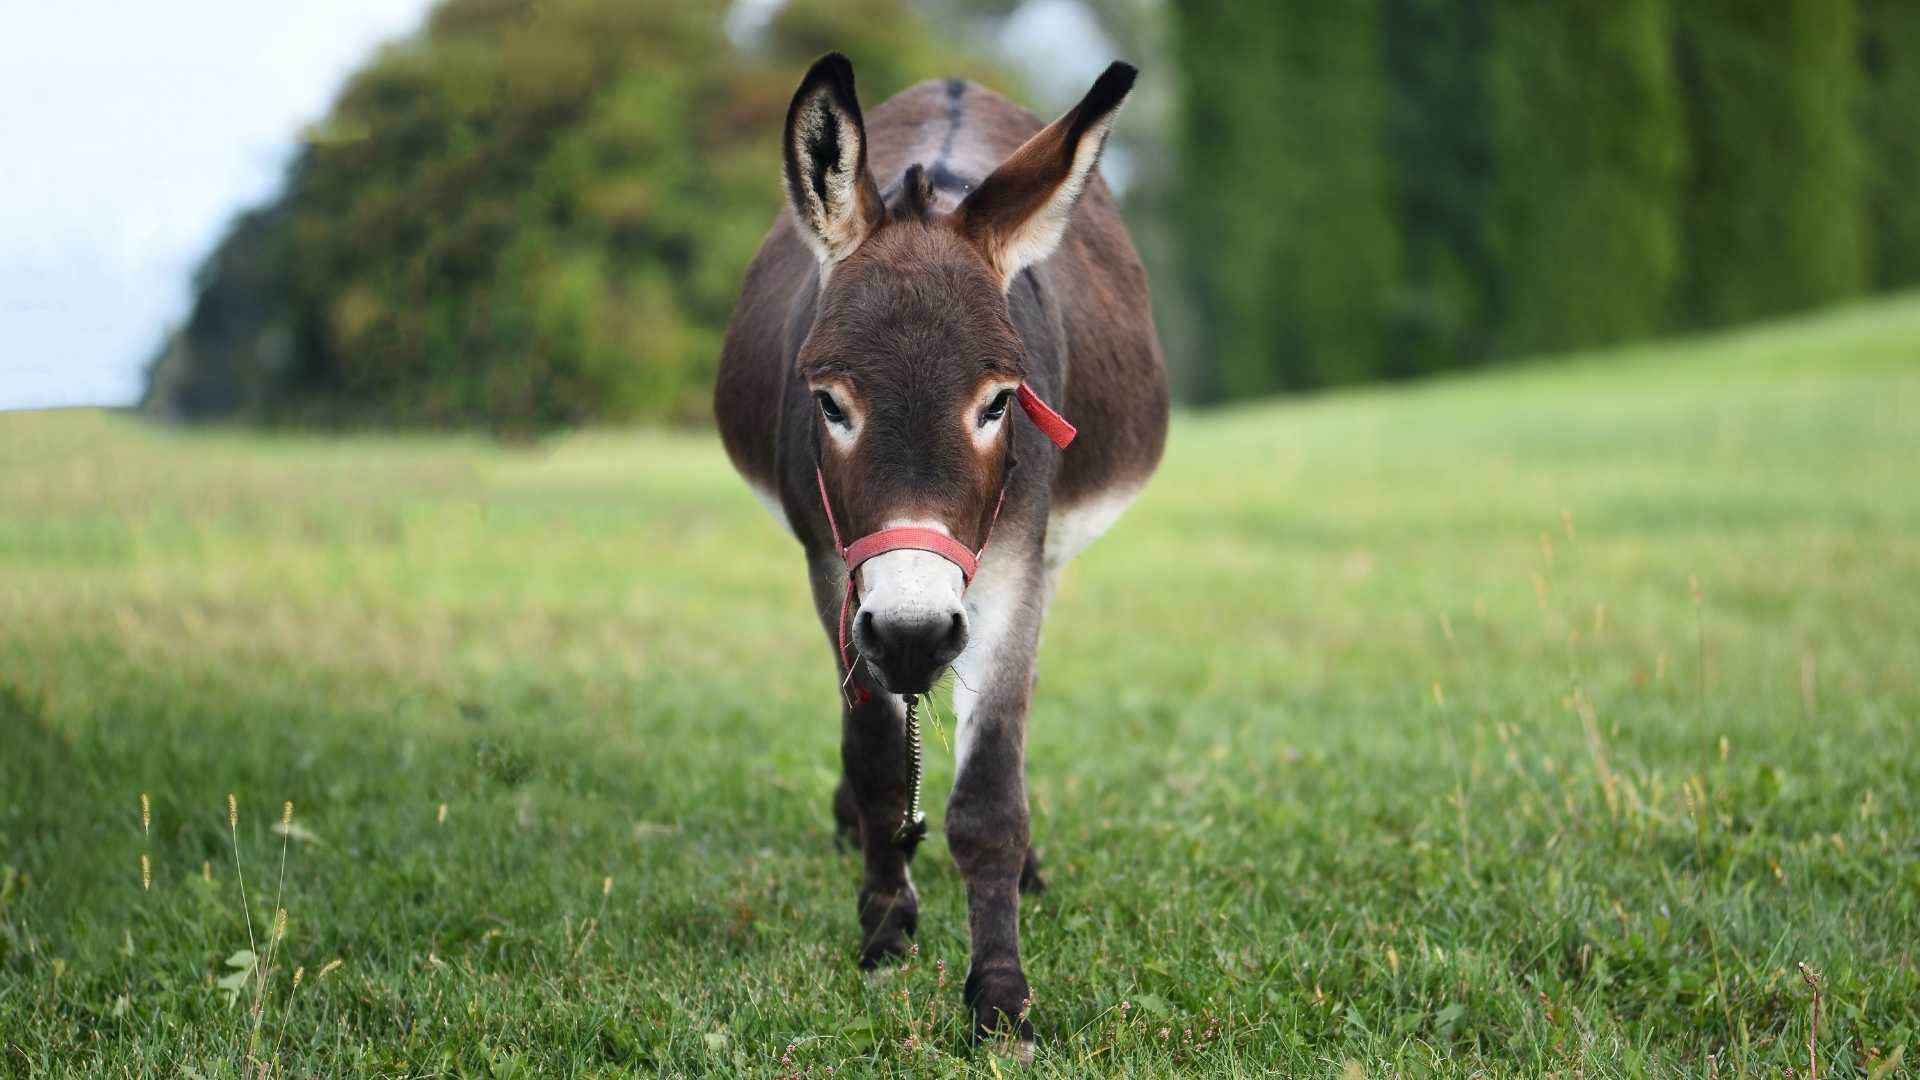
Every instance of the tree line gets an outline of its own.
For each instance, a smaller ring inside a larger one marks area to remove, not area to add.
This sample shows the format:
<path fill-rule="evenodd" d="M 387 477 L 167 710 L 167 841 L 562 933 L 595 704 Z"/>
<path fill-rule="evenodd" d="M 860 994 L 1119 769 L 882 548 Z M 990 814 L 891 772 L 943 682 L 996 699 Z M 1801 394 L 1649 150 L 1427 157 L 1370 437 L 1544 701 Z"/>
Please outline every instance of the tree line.
<path fill-rule="evenodd" d="M 1205 351 L 1198 394 L 1221 399 L 1461 367 L 1506 357 L 1751 320 L 1920 282 L 1920 4 L 1902 0 L 1352 0 L 1335 3 L 1242 4 L 1231 0 L 1180 0 L 1173 42 L 1184 84 L 1180 194 L 1172 209 L 1183 241 L 1182 274 Z"/>
<path fill-rule="evenodd" d="M 1422 373 L 1764 317 L 1920 281 L 1920 9 L 1913 0 L 1312 0 L 1269 4 L 1200 0 L 1087 0 L 1124 38 L 1166 40 L 1171 64 L 1140 56 L 1181 104 L 1123 118 L 1136 184 L 1121 194 L 1150 263 L 1181 393 L 1201 402 Z M 744 269 L 779 202 L 777 135 L 797 74 L 829 48 L 853 55 L 869 106 L 918 79 L 962 73 L 1023 96 L 958 27 L 1008 14 L 1009 0 L 786 0 L 768 24 L 744 36 L 724 5 L 592 0 L 441 0 L 421 32 L 388 46 L 350 77 L 327 116 L 305 133 L 280 195 L 238 218 L 200 270 L 189 318 L 165 339 L 150 368 L 148 407 L 173 416 L 332 426 L 485 426 L 516 431 L 595 421 L 703 421 L 721 336 Z"/>

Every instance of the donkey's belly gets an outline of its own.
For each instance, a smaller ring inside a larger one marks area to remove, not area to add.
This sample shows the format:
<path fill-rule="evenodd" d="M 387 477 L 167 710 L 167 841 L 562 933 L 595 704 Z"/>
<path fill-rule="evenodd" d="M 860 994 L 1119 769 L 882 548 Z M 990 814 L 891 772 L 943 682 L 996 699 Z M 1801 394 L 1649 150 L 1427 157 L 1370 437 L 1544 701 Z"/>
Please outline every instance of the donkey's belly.
<path fill-rule="evenodd" d="M 1044 551 L 1044 562 L 1049 571 L 1057 570 L 1071 560 L 1112 526 L 1138 496 L 1145 484 L 1141 483 L 1117 487 L 1066 506 L 1055 506 L 1050 515 Z"/>

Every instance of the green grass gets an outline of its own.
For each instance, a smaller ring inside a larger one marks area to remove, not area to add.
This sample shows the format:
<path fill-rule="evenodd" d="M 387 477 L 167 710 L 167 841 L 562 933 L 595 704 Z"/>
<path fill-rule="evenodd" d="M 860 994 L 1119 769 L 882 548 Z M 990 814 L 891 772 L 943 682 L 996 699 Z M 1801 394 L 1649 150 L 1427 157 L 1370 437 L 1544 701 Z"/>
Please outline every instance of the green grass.
<path fill-rule="evenodd" d="M 1162 473 L 1134 511 L 1070 571 L 1048 627 L 1029 755 L 1034 826 L 1053 890 L 1024 904 L 1024 944 L 1043 1041 L 1037 1074 L 1530 1075 L 1805 1075 L 1811 1000 L 1797 963 L 1823 971 L 1822 1074 L 1900 1074 L 1920 1058 L 1920 301 L 1910 299 L 1709 340 L 1638 348 L 1476 377 L 1179 419 Z M 594 432 L 517 450 L 470 439 L 180 433 L 105 414 L 0 416 L 0 1074 L 234 1075 L 247 1048 L 252 987 L 228 1004 L 226 958 L 267 938 L 280 888 L 288 927 L 261 1006 L 261 1049 L 287 1075 L 933 1074 L 992 1075 L 1007 1063 L 966 1052 L 958 983 L 967 961 L 962 888 L 937 829 L 952 761 L 932 736 L 934 835 L 915 866 L 923 904 L 917 963 L 874 980 L 854 968 L 856 863 L 829 838 L 838 737 L 830 648 L 807 610 L 798 548 L 760 511 L 707 436 Z M 279 879 L 283 798 L 302 828 Z"/>

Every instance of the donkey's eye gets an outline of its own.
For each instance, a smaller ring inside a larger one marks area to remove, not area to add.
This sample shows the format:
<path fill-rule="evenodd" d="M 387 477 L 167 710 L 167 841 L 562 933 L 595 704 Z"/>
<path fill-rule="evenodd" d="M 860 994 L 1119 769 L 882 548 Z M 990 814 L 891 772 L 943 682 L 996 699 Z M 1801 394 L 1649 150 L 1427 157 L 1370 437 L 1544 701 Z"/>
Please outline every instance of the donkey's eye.
<path fill-rule="evenodd" d="M 823 417 L 829 422 L 842 427 L 850 426 L 848 419 L 831 393 L 823 390 L 815 390 L 814 396 Z"/>
<path fill-rule="evenodd" d="M 979 426 L 983 427 L 1000 419 L 1004 416 L 1013 398 L 1013 392 L 1009 390 L 1004 390 L 995 396 L 982 413 L 979 420 Z"/>

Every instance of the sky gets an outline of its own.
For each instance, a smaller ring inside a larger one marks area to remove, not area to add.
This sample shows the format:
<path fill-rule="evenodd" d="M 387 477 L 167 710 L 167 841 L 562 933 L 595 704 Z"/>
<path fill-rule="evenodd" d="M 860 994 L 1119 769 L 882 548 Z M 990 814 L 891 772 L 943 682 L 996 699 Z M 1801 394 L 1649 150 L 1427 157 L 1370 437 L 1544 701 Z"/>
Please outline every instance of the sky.
<path fill-rule="evenodd" d="M 143 371 L 168 327 L 185 318 L 192 274 L 236 211 L 267 200 L 278 186 L 302 125 L 323 116 L 342 80 L 381 42 L 419 27 L 429 0 L 25 0 L 1 5 L 7 28 L 0 36 L 0 409 L 131 404 L 143 390 Z"/>

